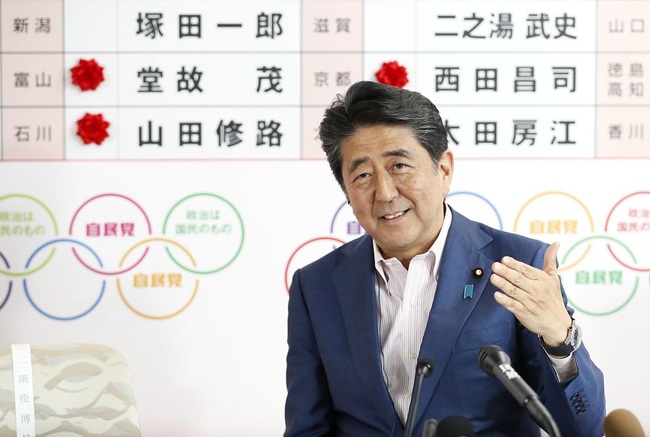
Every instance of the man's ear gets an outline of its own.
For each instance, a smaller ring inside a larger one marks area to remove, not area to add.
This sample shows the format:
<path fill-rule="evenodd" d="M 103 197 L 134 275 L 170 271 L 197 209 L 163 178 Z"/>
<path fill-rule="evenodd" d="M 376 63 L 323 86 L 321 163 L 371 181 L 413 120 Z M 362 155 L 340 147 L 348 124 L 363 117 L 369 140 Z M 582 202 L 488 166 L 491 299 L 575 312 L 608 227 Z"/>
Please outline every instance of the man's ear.
<path fill-rule="evenodd" d="M 454 155 L 450 150 L 446 150 L 441 156 L 439 160 L 438 166 L 438 170 L 441 174 L 443 186 L 445 197 L 448 194 L 453 176 L 454 164 Z"/>

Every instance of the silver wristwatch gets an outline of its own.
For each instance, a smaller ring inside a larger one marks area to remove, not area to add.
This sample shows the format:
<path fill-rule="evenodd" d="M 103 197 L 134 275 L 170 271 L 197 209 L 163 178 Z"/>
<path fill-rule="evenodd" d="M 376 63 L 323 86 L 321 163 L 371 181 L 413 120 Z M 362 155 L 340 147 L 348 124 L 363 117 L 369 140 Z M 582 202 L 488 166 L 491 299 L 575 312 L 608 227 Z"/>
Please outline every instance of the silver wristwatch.
<path fill-rule="evenodd" d="M 567 356 L 579 348 L 582 342 L 582 331 L 580 327 L 572 316 L 572 322 L 568 332 L 568 334 L 563 344 L 555 347 L 547 345 L 541 336 L 539 336 L 540 342 L 543 348 L 548 354 L 559 357 Z"/>

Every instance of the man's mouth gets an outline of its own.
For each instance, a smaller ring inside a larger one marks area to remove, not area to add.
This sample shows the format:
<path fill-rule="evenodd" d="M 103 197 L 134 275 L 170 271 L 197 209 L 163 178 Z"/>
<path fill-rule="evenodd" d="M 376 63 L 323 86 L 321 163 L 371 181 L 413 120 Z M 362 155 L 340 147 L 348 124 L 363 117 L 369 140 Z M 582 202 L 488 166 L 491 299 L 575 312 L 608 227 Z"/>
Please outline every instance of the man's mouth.
<path fill-rule="evenodd" d="M 393 214 L 385 215 L 382 217 L 385 219 L 390 220 L 394 219 L 403 215 L 406 211 L 401 211 Z"/>

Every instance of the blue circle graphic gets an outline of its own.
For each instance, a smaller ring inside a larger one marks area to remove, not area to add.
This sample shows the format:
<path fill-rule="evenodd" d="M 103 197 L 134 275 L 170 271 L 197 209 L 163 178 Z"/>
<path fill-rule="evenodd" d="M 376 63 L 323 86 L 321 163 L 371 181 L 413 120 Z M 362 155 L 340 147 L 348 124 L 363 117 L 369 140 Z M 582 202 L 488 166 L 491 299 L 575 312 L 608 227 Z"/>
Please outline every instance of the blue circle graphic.
<path fill-rule="evenodd" d="M 476 197 L 480 199 L 486 203 L 494 212 L 498 221 L 500 230 L 503 230 L 503 226 L 501 217 L 495 206 L 486 198 L 480 194 L 468 191 L 455 191 L 457 192 L 452 192 L 448 194 L 447 199 L 457 195 L 468 195 Z"/>
<path fill-rule="evenodd" d="M 35 309 L 43 315 L 52 319 L 62 321 L 68 321 L 78 319 L 90 313 L 99 303 L 104 295 L 106 284 L 106 280 L 102 280 L 102 285 L 100 293 L 96 301 L 91 306 L 91 307 L 79 314 L 67 317 L 61 317 L 50 314 L 42 309 L 35 303 L 30 294 L 27 284 L 27 280 L 26 277 L 23 281 L 24 289 L 28 300 Z M 88 245 L 76 240 L 63 238 L 52 240 L 43 244 L 35 250 L 31 256 L 27 260 L 25 268 L 28 268 L 30 263 L 39 251 L 48 246 L 57 243 L 70 243 L 79 245 L 90 251 L 97 261 L 100 267 L 104 267 L 99 257 Z"/>

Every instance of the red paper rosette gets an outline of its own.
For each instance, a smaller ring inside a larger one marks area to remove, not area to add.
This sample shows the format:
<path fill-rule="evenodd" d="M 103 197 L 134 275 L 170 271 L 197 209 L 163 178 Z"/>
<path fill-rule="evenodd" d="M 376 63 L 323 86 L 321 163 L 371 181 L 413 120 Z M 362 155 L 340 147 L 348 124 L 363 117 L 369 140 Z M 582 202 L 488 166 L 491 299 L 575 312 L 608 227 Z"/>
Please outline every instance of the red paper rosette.
<path fill-rule="evenodd" d="M 94 90 L 104 81 L 103 68 L 94 59 L 88 60 L 80 59 L 77 65 L 71 69 L 72 83 L 78 86 L 83 91 Z"/>
<path fill-rule="evenodd" d="M 384 62 L 381 68 L 376 72 L 375 76 L 378 82 L 396 87 L 403 88 L 408 82 L 408 80 L 406 68 L 400 65 L 395 61 L 391 61 L 389 62 Z"/>
<path fill-rule="evenodd" d="M 110 122 L 105 121 L 102 114 L 92 114 L 86 113 L 82 118 L 77 121 L 78 129 L 77 134 L 82 140 L 84 144 L 96 143 L 96 145 L 100 145 L 109 135 L 107 130 L 110 125 Z"/>

